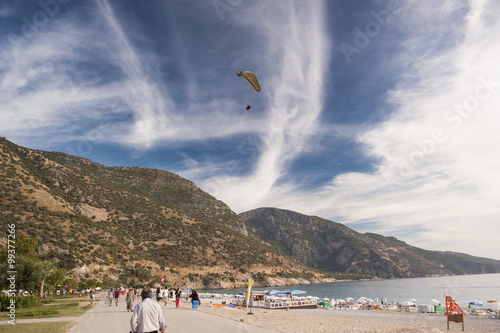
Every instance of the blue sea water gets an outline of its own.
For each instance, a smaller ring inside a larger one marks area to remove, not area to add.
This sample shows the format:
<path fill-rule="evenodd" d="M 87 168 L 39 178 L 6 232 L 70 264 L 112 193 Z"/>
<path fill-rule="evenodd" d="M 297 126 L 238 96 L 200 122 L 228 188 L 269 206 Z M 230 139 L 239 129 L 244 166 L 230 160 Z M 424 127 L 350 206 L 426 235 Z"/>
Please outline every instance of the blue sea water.
<path fill-rule="evenodd" d="M 296 289 L 305 291 L 307 295 L 339 299 L 351 297 L 355 300 L 361 297 L 366 297 L 375 300 L 384 298 L 390 303 L 402 303 L 410 299 L 416 299 L 416 304 L 434 304 L 430 299 L 434 299 L 445 305 L 444 291 L 459 303 L 462 307 L 466 307 L 470 301 L 480 301 L 484 304 L 489 300 L 495 300 L 500 301 L 500 274 L 481 274 L 479 275 L 472 275 L 437 277 L 380 280 L 358 281 L 351 281 L 305 285 L 298 285 L 269 288 L 253 288 L 252 290 L 276 289 L 277 290 Z M 232 294 L 248 290 L 244 288 L 242 289 L 212 290 L 203 292 L 225 293 Z"/>

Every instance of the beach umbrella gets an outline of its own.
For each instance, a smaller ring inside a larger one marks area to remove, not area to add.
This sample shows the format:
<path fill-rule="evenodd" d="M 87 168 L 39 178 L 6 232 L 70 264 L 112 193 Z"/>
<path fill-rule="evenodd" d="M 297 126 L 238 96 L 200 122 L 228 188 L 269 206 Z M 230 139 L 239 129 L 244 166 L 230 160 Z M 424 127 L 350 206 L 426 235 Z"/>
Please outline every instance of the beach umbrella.
<path fill-rule="evenodd" d="M 406 301 L 403 303 L 403 305 L 408 306 L 415 306 L 415 302 L 410 300 Z"/>
<path fill-rule="evenodd" d="M 292 293 L 292 291 L 290 290 L 286 290 L 282 291 L 278 291 L 278 294 L 283 294 L 287 295 Z"/>
<path fill-rule="evenodd" d="M 487 303 L 496 303 L 499 301 L 495 300 L 488 300 Z"/>
<path fill-rule="evenodd" d="M 434 299 L 430 299 L 431 301 L 437 304 L 441 303 L 437 300 L 435 299 Z"/>
<path fill-rule="evenodd" d="M 481 306 L 483 305 L 482 302 L 478 301 L 471 301 L 473 302 L 469 302 L 469 306 Z"/>
<path fill-rule="evenodd" d="M 348 302 L 352 301 L 353 300 L 355 299 L 351 297 L 347 297 L 346 300 Z"/>
<path fill-rule="evenodd" d="M 306 294 L 306 291 L 298 290 L 294 290 L 290 293 L 293 295 L 300 294 Z"/>
<path fill-rule="evenodd" d="M 409 299 L 410 301 L 414 302 L 418 301 L 415 299 Z"/>

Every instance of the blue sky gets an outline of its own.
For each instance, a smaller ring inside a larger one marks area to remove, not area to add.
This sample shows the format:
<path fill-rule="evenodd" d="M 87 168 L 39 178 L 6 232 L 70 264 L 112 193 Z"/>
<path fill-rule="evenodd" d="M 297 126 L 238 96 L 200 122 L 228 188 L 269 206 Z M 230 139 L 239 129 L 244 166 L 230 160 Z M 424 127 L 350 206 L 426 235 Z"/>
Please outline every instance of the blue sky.
<path fill-rule="evenodd" d="M 449 250 L 500 259 L 499 233 L 500 153 L 499 143 L 500 69 L 500 24 L 496 18 L 500 5 L 497 1 L 318 1 L 215 0 L 205 1 L 40 0 L 42 1 L 0 1 L 0 89 L 1 136 L 29 148 L 61 151 L 90 159 L 108 166 L 142 166 L 175 172 L 224 202 L 237 213 L 260 207 L 279 207 L 340 222 L 360 232 L 373 232 L 397 237 L 413 245 L 432 250 Z M 263 89 L 259 94 L 236 71 L 255 71 Z"/>

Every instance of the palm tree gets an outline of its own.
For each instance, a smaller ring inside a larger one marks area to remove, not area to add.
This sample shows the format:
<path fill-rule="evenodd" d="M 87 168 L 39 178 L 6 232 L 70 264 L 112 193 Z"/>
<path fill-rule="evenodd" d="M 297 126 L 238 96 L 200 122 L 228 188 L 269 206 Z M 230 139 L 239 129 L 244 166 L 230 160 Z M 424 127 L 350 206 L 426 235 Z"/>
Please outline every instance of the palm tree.
<path fill-rule="evenodd" d="M 43 261 L 42 263 L 43 277 L 41 281 L 40 288 L 40 292 L 39 297 L 42 298 L 44 293 L 44 284 L 47 277 L 53 273 L 56 269 L 56 268 L 53 262 L 49 261 Z"/>

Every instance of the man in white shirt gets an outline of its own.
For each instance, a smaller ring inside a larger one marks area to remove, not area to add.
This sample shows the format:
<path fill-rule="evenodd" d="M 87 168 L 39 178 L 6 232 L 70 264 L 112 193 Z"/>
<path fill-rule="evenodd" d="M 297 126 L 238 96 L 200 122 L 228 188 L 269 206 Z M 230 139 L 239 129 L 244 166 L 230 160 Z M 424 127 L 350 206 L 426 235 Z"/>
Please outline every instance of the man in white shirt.
<path fill-rule="evenodd" d="M 144 288 L 141 293 L 142 302 L 135 306 L 130 322 L 131 324 L 132 332 L 137 333 L 150 333 L 154 332 L 165 333 L 166 326 L 164 322 L 164 319 L 160 305 L 151 299 L 152 291 L 148 288 Z"/>

